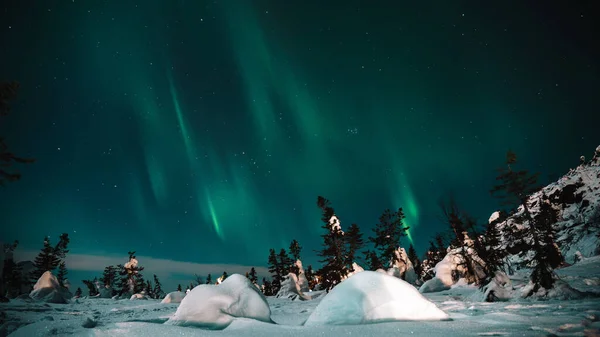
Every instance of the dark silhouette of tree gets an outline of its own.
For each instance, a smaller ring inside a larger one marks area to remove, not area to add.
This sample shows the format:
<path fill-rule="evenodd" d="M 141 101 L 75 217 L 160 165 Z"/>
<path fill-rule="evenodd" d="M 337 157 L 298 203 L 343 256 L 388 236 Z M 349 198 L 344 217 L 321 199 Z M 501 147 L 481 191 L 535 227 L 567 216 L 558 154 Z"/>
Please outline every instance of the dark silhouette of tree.
<path fill-rule="evenodd" d="M 492 195 L 500 199 L 502 204 L 511 206 L 515 208 L 520 205 L 524 208 L 521 216 L 517 220 L 527 221 L 528 225 L 524 230 L 512 228 L 511 234 L 517 238 L 520 242 L 524 242 L 526 235 L 530 241 L 530 246 L 534 253 L 532 259 L 525 258 L 523 262 L 526 266 L 533 269 L 530 277 L 533 284 L 532 290 L 528 295 L 535 293 L 541 288 L 548 290 L 553 287 L 555 279 L 550 258 L 546 254 L 551 253 L 555 248 L 552 230 L 547 229 L 556 221 L 550 205 L 534 218 L 530 211 L 528 202 L 531 195 L 540 189 L 537 183 L 538 173 L 531 174 L 526 170 L 514 170 L 513 166 L 517 161 L 517 155 L 513 152 L 508 150 L 506 160 L 506 168 L 499 169 L 499 174 L 496 179 L 499 183 L 493 187 L 491 191 Z M 508 227 L 517 227 L 513 221 Z M 540 206 L 544 207 L 544 200 Z M 525 256 L 526 251 L 521 254 Z"/>
<path fill-rule="evenodd" d="M 225 281 L 227 279 L 228 275 L 229 274 L 225 271 L 224 271 L 221 277 L 221 282 Z"/>
<path fill-rule="evenodd" d="M 363 235 L 360 231 L 359 225 L 355 224 L 351 224 L 348 230 L 344 236 L 347 246 L 346 265 L 349 271 L 354 272 L 353 263 L 355 262 L 356 256 L 359 250 L 363 248 L 364 244 Z"/>
<path fill-rule="evenodd" d="M 308 282 L 308 286 L 310 290 L 313 290 L 316 284 L 315 274 L 311 265 L 308 265 L 308 266 L 305 272 L 305 277 L 306 277 Z"/>
<path fill-rule="evenodd" d="M 301 259 L 301 252 L 302 248 L 297 240 L 293 239 L 290 244 L 289 251 L 291 257 L 293 261 L 294 262 Z"/>
<path fill-rule="evenodd" d="M 150 280 L 146 280 L 145 287 L 144 286 L 144 291 L 145 295 L 151 297 L 149 298 L 154 298 L 153 288 L 152 284 Z"/>
<path fill-rule="evenodd" d="M 413 268 L 416 274 L 420 277 L 421 273 L 421 263 L 417 255 L 417 253 L 413 245 L 411 243 L 407 252 L 408 259 L 410 260 L 413 266 Z"/>
<path fill-rule="evenodd" d="M 0 280 L 0 302 L 8 302 L 8 297 L 15 297 L 20 295 L 22 279 L 22 271 L 19 265 L 14 260 L 13 255 L 14 251 L 18 245 L 18 241 L 16 240 L 11 244 L 3 244 L 4 257 L 3 264 L 3 271 Z"/>
<path fill-rule="evenodd" d="M 6 182 L 13 182 L 19 180 L 21 176 L 20 172 L 10 171 L 11 166 L 15 163 L 25 164 L 34 162 L 34 159 L 20 157 L 16 155 L 9 150 L 4 138 L 0 136 L 0 186 L 4 186 Z M 11 110 L 9 102 L 16 97 L 19 86 L 18 82 L 4 82 L 0 84 L 0 116 L 7 116 Z"/>
<path fill-rule="evenodd" d="M 196 286 L 202 284 L 204 284 L 204 282 L 201 277 L 197 274 L 195 274 L 195 284 Z"/>
<path fill-rule="evenodd" d="M 104 269 L 103 274 L 100 279 L 100 282 L 106 287 L 110 287 L 112 290 L 112 296 L 116 295 L 117 294 L 116 283 L 118 268 L 114 266 L 108 266 Z"/>
<path fill-rule="evenodd" d="M 210 273 L 209 273 L 206 279 L 206 284 L 212 284 L 212 277 Z"/>
<path fill-rule="evenodd" d="M 40 252 L 36 257 L 33 263 L 35 269 L 31 272 L 32 281 L 35 282 L 47 271 L 53 271 L 57 267 L 61 260 L 56 256 L 54 246 L 53 248 L 47 235 L 44 239 L 43 247 Z"/>
<path fill-rule="evenodd" d="M 322 211 L 322 218 L 323 223 L 322 227 L 326 232 L 320 236 L 323 238 L 323 247 L 321 251 L 316 254 L 323 259 L 318 261 L 324 264 L 318 272 L 322 288 L 328 291 L 341 282 L 348 273 L 346 266 L 346 247 L 343 233 L 340 227 L 331 220 L 334 215 L 334 211 L 330 204 L 330 201 L 319 195 L 317 201 L 317 205 Z"/>
<path fill-rule="evenodd" d="M 271 289 L 274 293 L 278 292 L 280 288 L 282 279 L 283 281 L 282 269 L 279 261 L 276 254 L 275 249 L 270 248 L 269 252 L 268 263 L 268 270 L 272 277 L 272 282 L 270 283 Z"/>
<path fill-rule="evenodd" d="M 82 282 L 86 285 L 88 289 L 88 293 L 90 297 L 92 296 L 96 296 L 98 295 L 98 291 L 96 286 L 97 278 L 92 279 L 94 280 L 83 280 Z"/>
<path fill-rule="evenodd" d="M 181 284 L 178 284 L 177 291 L 182 292 L 182 289 Z"/>
<path fill-rule="evenodd" d="M 163 297 L 164 295 L 164 293 L 162 289 L 162 286 L 156 274 L 153 275 L 154 283 L 153 293 L 155 299 L 159 299 Z"/>
<path fill-rule="evenodd" d="M 258 280 L 256 271 L 254 267 L 252 267 L 249 273 L 249 279 L 253 284 L 257 284 Z"/>
<path fill-rule="evenodd" d="M 288 254 L 285 249 L 281 248 L 279 253 L 277 259 L 278 257 L 278 262 L 280 270 L 280 275 L 283 277 L 287 276 L 288 273 L 293 272 L 298 273 L 298 271 L 293 269 L 293 262 L 294 262 L 288 255 Z"/>
<path fill-rule="evenodd" d="M 125 294 L 132 295 L 140 292 L 144 289 L 145 285 L 144 279 L 141 273 L 144 269 L 141 265 L 140 267 L 135 255 L 135 251 L 128 252 L 129 256 L 129 261 L 124 265 L 118 265 L 117 268 L 120 277 L 119 280 L 119 295 L 123 295 Z"/>
<path fill-rule="evenodd" d="M 262 285 L 263 294 L 266 296 L 272 296 L 276 293 L 273 290 L 272 283 L 267 280 L 265 279 L 267 278 L 263 278 L 262 281 Z"/>
<path fill-rule="evenodd" d="M 58 281 L 61 286 L 64 286 L 64 281 L 66 280 L 66 276 L 68 273 L 66 266 L 64 261 L 61 261 L 58 267 L 57 279 Z"/>
<path fill-rule="evenodd" d="M 365 258 L 369 270 L 375 271 L 379 269 L 383 269 L 384 267 L 382 262 L 379 258 L 376 252 L 372 250 L 368 250 L 364 252 Z"/>
<path fill-rule="evenodd" d="M 78 287 L 75 292 L 74 296 L 77 298 L 81 297 L 82 295 L 82 291 L 80 287 Z"/>
<path fill-rule="evenodd" d="M 402 208 L 399 208 L 395 213 L 388 209 L 383 212 L 379 219 L 379 221 L 373 229 L 374 235 L 373 237 L 369 237 L 369 241 L 373 243 L 375 250 L 378 254 L 378 257 L 384 268 L 388 268 L 391 263 L 399 262 L 395 252 L 400 246 L 400 239 L 404 236 L 406 236 L 406 231 L 410 228 L 403 225 L 403 221 L 405 217 Z"/>

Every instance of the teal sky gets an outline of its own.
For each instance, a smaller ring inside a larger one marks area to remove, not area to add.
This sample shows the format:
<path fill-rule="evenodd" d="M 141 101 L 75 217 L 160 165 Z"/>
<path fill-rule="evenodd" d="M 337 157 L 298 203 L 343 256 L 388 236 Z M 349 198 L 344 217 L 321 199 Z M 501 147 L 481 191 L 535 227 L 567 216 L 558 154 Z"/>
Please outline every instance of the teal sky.
<path fill-rule="evenodd" d="M 419 3 L 399 1 L 83 1 L 45 1 L 43 6 L 15 1 L 0 10 L 0 31 L 3 47 L 0 77 L 22 83 L 11 116 L 1 119 L 0 128 L 13 152 L 38 159 L 35 164 L 20 167 L 23 180 L 0 189 L 1 240 L 20 239 L 23 249 L 38 249 L 44 236 L 70 233 L 72 253 L 125 256 L 128 249 L 154 258 L 210 264 L 265 265 L 269 248 L 286 247 L 294 237 L 302 244 L 307 263 L 317 264 L 314 250 L 320 248 L 320 215 L 315 203 L 319 194 L 331 200 L 344 227 L 355 222 L 367 233 L 385 208 L 404 207 L 416 249 L 423 253 L 431 236 L 443 229 L 436 204 L 439 198 L 453 194 L 461 206 L 484 222 L 498 205 L 488 192 L 507 149 L 516 151 L 526 168 L 540 172 L 544 183 L 577 165 L 580 154 L 590 156 L 600 141 L 598 134 L 599 53 L 592 33 L 599 20 L 584 6 L 561 8 L 515 0 L 495 5 L 464 1 Z"/>

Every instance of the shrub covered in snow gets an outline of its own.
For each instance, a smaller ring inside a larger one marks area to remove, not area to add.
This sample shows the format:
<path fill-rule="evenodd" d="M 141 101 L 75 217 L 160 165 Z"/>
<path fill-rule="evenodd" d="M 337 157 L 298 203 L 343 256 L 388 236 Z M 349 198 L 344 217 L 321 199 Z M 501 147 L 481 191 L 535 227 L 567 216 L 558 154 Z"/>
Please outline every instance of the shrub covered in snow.
<path fill-rule="evenodd" d="M 219 285 L 211 285 L 205 284 L 197 286 L 185 296 L 174 315 L 166 324 L 186 326 L 197 326 L 212 329 L 222 329 L 226 327 L 236 318 L 250 318 L 265 322 L 271 322 L 270 316 L 271 312 L 264 295 L 244 276 L 234 273 Z"/>
<path fill-rule="evenodd" d="M 161 303 L 181 303 L 181 302 L 184 298 L 186 295 L 187 294 L 181 291 L 175 291 L 167 294 L 163 300 L 162 299 Z"/>
<path fill-rule="evenodd" d="M 69 300 L 73 295 L 65 288 L 60 285 L 57 279 L 50 271 L 45 271 L 35 284 L 33 289 L 29 295 L 32 299 L 49 303 L 69 303 Z"/>
<path fill-rule="evenodd" d="M 425 298 L 410 284 L 395 277 L 381 273 L 369 271 L 364 271 L 348 278 L 331 290 L 322 300 L 304 324 L 308 326 L 325 325 L 360 324 L 392 321 L 415 320 L 440 320 L 449 319 L 448 315 L 431 302 Z"/>

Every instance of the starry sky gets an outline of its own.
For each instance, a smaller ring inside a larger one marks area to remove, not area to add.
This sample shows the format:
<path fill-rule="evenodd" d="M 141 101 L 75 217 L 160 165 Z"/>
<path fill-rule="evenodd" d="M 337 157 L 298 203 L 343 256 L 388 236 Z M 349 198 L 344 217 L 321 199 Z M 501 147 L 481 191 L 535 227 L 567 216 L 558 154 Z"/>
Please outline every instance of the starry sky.
<path fill-rule="evenodd" d="M 306 263 L 316 264 L 321 232 L 317 195 L 330 199 L 344 227 L 355 222 L 368 233 L 384 209 L 404 207 L 411 239 L 421 254 L 434 233 L 443 229 L 436 203 L 452 194 L 463 208 L 484 222 L 499 203 L 488 194 L 509 147 L 519 155 L 525 168 L 541 172 L 542 181 L 549 182 L 578 164 L 579 155 L 590 156 L 600 142 L 597 94 L 600 90 L 599 52 L 593 32 L 598 29 L 598 11 L 591 1 L 571 1 L 560 6 L 527 1 L 480 2 L 476 1 L 327 1 L 227 0 L 115 1 L 49 0 L 42 3 L 9 1 L 0 7 L 0 30 L 2 45 L 1 79 L 20 81 L 21 87 L 11 115 L 0 120 L 0 131 L 14 152 L 37 159 L 35 164 L 19 167 L 23 179 L 0 189 L 1 241 L 20 239 L 22 249 L 38 250 L 45 235 L 71 234 L 71 253 L 125 257 L 128 249 L 153 258 L 205 264 L 265 265 L 269 248 L 287 247 L 294 237 L 303 245 Z"/>

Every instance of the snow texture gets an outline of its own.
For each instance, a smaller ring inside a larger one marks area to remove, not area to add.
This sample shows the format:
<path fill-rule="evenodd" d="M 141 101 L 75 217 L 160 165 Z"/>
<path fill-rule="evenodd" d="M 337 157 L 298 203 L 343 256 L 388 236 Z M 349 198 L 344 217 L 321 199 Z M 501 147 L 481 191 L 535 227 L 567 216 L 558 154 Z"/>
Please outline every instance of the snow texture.
<path fill-rule="evenodd" d="M 222 329 L 227 327 L 237 318 L 249 318 L 265 322 L 271 322 L 270 315 L 270 309 L 265 297 L 246 277 L 234 273 L 218 285 L 199 285 L 189 292 L 181 302 L 175 314 L 166 324 L 185 326 L 197 326 L 212 329 Z"/>
<path fill-rule="evenodd" d="M 34 286 L 33 290 L 30 292 L 29 297 L 35 300 L 50 303 L 59 303 L 63 304 L 68 303 L 72 295 L 68 290 L 60 285 L 57 279 L 50 271 L 46 271 L 38 280 Z"/>
<path fill-rule="evenodd" d="M 450 317 L 435 305 L 424 297 L 410 284 L 395 277 L 372 271 L 365 271 L 350 277 L 331 290 L 322 300 L 305 322 L 305 326 L 358 324 L 410 320 L 444 320 Z"/>
<path fill-rule="evenodd" d="M 164 299 L 162 299 L 161 303 L 181 303 L 181 302 L 184 298 L 186 295 L 186 293 L 179 291 L 175 291 L 167 294 Z"/>

